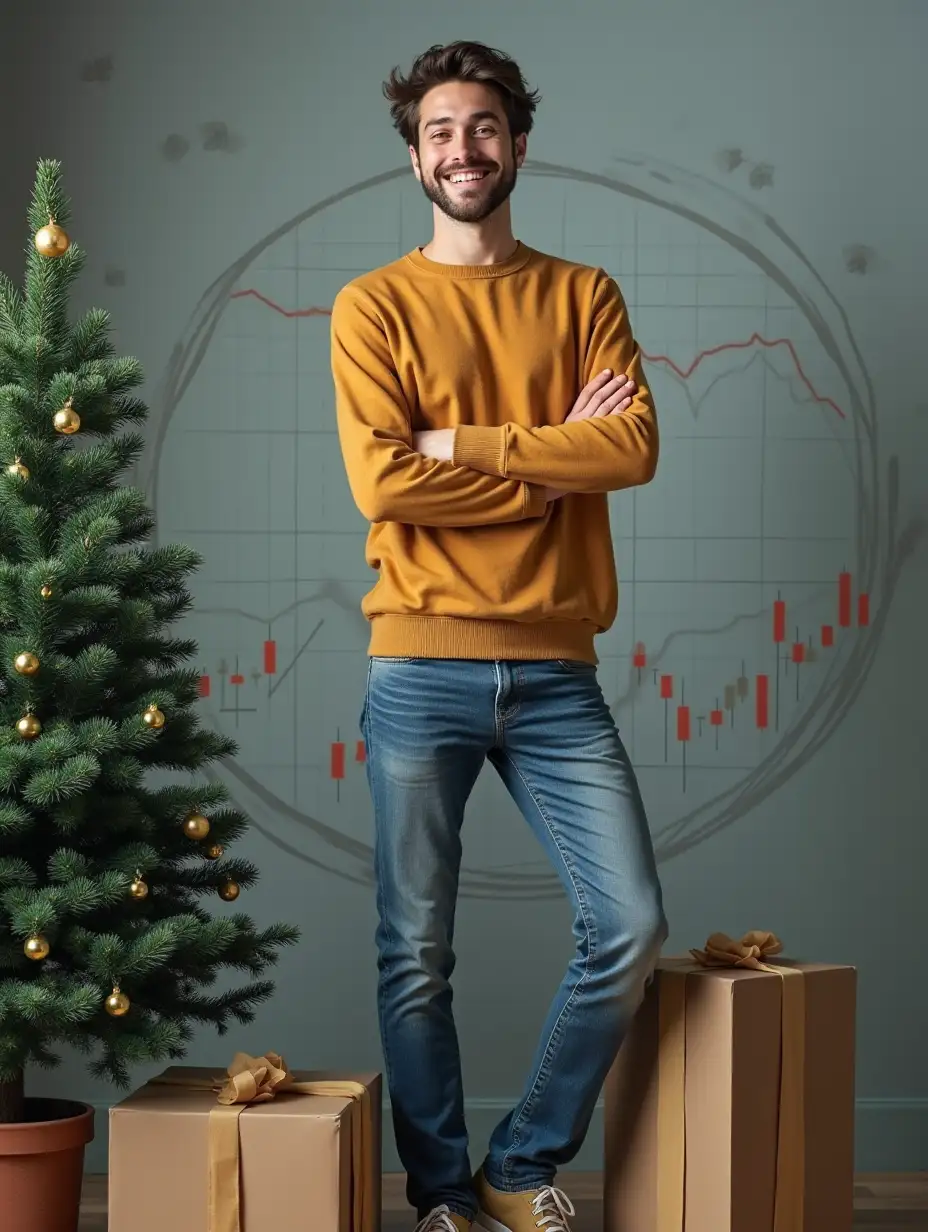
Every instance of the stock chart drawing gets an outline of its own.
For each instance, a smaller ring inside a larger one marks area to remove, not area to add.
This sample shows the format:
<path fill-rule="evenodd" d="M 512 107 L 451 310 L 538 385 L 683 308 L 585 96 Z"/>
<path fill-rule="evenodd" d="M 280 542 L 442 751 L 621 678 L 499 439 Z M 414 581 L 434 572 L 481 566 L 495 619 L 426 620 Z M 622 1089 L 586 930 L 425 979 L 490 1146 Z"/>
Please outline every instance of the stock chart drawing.
<path fill-rule="evenodd" d="M 770 218 L 722 186 L 676 168 L 620 158 L 606 175 L 535 162 L 525 165 L 514 201 L 515 233 L 530 245 L 609 270 L 623 287 L 658 409 L 663 444 L 658 476 L 648 487 L 610 496 L 620 593 L 618 622 L 598 640 L 602 684 L 640 777 L 660 860 L 669 860 L 733 824 L 794 774 L 833 733 L 867 677 L 906 550 L 896 519 L 896 471 L 879 459 L 876 407 L 870 379 L 842 308 L 806 257 Z M 261 240 L 206 290 L 172 355 L 153 413 L 155 435 L 145 479 L 157 511 L 159 540 L 193 543 L 205 557 L 188 632 L 200 642 L 203 719 L 237 739 L 240 754 L 219 771 L 265 834 L 293 855 L 352 881 L 371 878 L 369 810 L 358 721 L 366 672 L 367 627 L 358 605 L 374 578 L 364 561 L 365 524 L 351 500 L 339 451 L 329 361 L 329 313 L 337 289 L 357 274 L 394 259 L 428 237 L 426 203 L 408 168 L 399 168 L 317 203 Z M 559 884 L 532 854 L 508 868 L 472 859 L 462 872 L 462 894 L 536 899 L 560 894 Z"/>

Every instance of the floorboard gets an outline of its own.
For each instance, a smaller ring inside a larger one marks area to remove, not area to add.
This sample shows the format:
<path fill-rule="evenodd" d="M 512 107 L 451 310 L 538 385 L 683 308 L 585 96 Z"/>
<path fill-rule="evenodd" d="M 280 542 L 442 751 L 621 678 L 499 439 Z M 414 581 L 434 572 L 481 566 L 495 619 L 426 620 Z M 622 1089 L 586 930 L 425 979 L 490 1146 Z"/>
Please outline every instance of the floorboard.
<path fill-rule="evenodd" d="M 928 1232 L 928 1173 L 861 1175 L 855 1181 L 855 1232 L 898 1232 L 901 1228 L 913 1232 Z M 577 1210 L 577 1217 L 572 1222 L 572 1232 L 601 1232 L 601 1179 L 598 1173 L 567 1173 L 559 1177 L 559 1183 L 570 1196 Z M 415 1220 L 405 1201 L 403 1175 L 389 1174 L 384 1178 L 383 1197 L 383 1232 L 412 1232 Z M 79 1232 L 107 1232 L 106 1205 L 106 1177 L 90 1175 L 85 1180 Z"/>

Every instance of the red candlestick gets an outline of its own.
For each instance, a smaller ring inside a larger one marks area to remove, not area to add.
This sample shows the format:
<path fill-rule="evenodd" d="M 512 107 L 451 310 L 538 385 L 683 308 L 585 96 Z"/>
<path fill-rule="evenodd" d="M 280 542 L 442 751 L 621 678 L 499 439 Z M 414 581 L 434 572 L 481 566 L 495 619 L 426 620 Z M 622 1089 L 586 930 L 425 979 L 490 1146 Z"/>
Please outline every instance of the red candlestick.
<path fill-rule="evenodd" d="M 781 643 L 785 641 L 786 617 L 786 603 L 780 599 L 774 602 L 773 621 L 773 639 L 775 643 Z"/>
<path fill-rule="evenodd" d="M 849 572 L 844 571 L 839 574 L 839 588 L 838 625 L 843 628 L 850 627 L 851 621 L 851 576 Z"/>
<path fill-rule="evenodd" d="M 756 726 L 762 730 L 768 728 L 769 717 L 768 696 L 769 678 L 765 673 L 756 677 L 755 701 L 756 705 Z"/>
<path fill-rule="evenodd" d="M 336 780 L 344 779 L 345 775 L 345 744 L 339 741 L 333 743 L 331 747 L 331 777 Z"/>

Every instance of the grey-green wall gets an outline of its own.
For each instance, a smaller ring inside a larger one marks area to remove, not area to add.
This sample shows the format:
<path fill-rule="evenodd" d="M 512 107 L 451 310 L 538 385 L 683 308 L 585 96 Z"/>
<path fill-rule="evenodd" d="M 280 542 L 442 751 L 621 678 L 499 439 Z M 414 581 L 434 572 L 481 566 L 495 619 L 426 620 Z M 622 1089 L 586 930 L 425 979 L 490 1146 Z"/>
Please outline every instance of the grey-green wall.
<path fill-rule="evenodd" d="M 140 357 L 151 379 L 145 393 L 162 416 L 171 349 L 191 339 L 191 314 L 211 283 L 277 227 L 362 181 L 403 167 L 406 157 L 379 92 L 385 72 L 432 42 L 472 36 L 510 50 L 544 94 L 528 158 L 569 168 L 568 183 L 526 173 L 514 197 L 515 231 L 529 242 L 616 265 L 645 345 L 685 365 L 720 337 L 744 341 L 756 327 L 759 294 L 769 335 L 788 334 L 814 390 L 840 406 L 844 420 L 811 396 L 781 345 L 760 380 L 738 396 L 692 382 L 697 408 L 659 360 L 653 366 L 665 433 L 663 475 L 635 509 L 653 534 L 629 532 L 630 503 L 615 502 L 623 601 L 606 668 L 626 680 L 634 593 L 636 635 L 654 649 L 669 630 L 709 629 L 708 641 L 670 642 L 661 670 L 700 674 L 714 655 L 718 682 L 737 679 L 741 654 L 768 654 L 773 579 L 820 611 L 809 583 L 838 558 L 803 541 L 835 538 L 828 508 L 840 505 L 849 567 L 862 558 L 861 536 L 876 535 L 871 630 L 851 631 L 868 653 L 845 666 L 831 704 L 843 720 L 803 765 L 795 758 L 779 784 L 768 773 L 780 733 L 738 747 L 738 767 L 765 764 L 766 786 L 733 823 L 698 842 L 693 822 L 680 852 L 661 862 L 675 953 L 702 943 L 711 930 L 775 929 L 791 954 L 859 966 L 858 1166 L 867 1170 L 928 1166 L 928 997 L 924 973 L 926 835 L 926 556 L 919 536 L 894 572 L 885 546 L 925 510 L 926 178 L 924 152 L 926 7 L 915 0 L 790 0 L 767 6 L 733 0 L 500 3 L 165 0 L 145 5 L 92 0 L 67 7 L 4 6 L 0 202 L 0 264 L 18 276 L 24 213 L 36 158 L 61 157 L 75 211 L 73 230 L 90 255 L 76 308 L 95 302 L 112 310 L 117 347 Z M 235 1049 L 282 1051 L 296 1067 L 382 1067 L 374 1011 L 373 897 L 336 841 L 306 824 L 310 813 L 339 833 L 370 841 L 367 799 L 356 772 L 337 805 L 325 772 L 333 724 L 353 743 L 363 675 L 363 640 L 354 618 L 335 609 L 318 644 L 291 674 L 287 706 L 238 717 L 256 827 L 244 846 L 264 878 L 240 903 L 262 923 L 285 917 L 302 925 L 305 941 L 278 968 L 279 992 L 251 1028 L 196 1036 L 189 1060 L 222 1068 Z M 255 315 L 235 319 L 170 423 L 152 490 L 164 536 L 186 538 L 207 553 L 201 603 L 273 613 L 300 599 L 306 577 L 339 581 L 353 600 L 363 592 L 362 527 L 348 500 L 330 434 L 293 473 L 290 435 L 275 452 L 259 432 L 244 446 L 242 432 L 294 409 L 299 425 L 331 426 L 323 332 L 279 334 Z M 516 814 L 494 782 L 481 782 L 468 828 L 468 866 L 514 864 L 513 895 L 461 901 L 456 992 L 475 1155 L 518 1087 L 570 945 L 568 908 L 560 898 L 518 899 L 518 866 L 539 859 Z M 302 280 L 261 260 L 239 280 L 292 307 L 329 300 L 342 270 L 378 263 L 428 237 L 427 203 L 403 178 L 308 220 Z M 717 528 L 703 540 L 701 501 L 714 500 L 733 537 L 757 492 L 736 446 L 738 414 L 754 415 L 753 388 L 770 397 L 771 420 L 816 437 L 807 450 L 782 428 L 776 509 L 802 509 L 802 527 L 766 545 L 780 566 L 749 594 L 678 562 L 681 538 L 694 559 L 726 541 Z M 668 771 L 648 741 L 662 712 L 643 690 L 628 715 L 644 783 L 656 835 L 687 814 L 673 740 Z M 95 1102 L 101 1113 L 88 1167 L 105 1168 L 106 1106 L 114 1096 L 69 1055 L 60 1071 L 30 1076 L 34 1093 L 57 1090 Z M 244 672 L 260 661 L 261 624 L 194 620 L 209 672 L 241 650 Z M 738 789 L 739 777 L 715 767 L 707 740 L 690 751 L 692 803 Z M 699 337 L 667 310 L 689 274 Z M 718 408 L 718 444 L 694 451 L 691 436 Z M 302 395 L 273 368 L 281 338 L 285 376 L 299 344 Z M 254 363 L 222 375 L 237 328 Z M 283 557 L 259 534 L 280 516 L 289 530 Z M 599 1120 L 576 1166 L 599 1166 Z M 274 636 L 295 646 L 312 625 L 279 625 Z M 743 253 L 725 248 L 712 224 L 737 232 Z M 791 297 L 775 284 L 787 261 L 798 285 Z M 803 687 L 827 687 L 823 655 Z M 810 322 L 819 310 L 839 357 Z M 736 616 L 750 644 L 725 639 Z M 705 274 L 717 257 L 730 285 Z M 666 530 L 692 516 L 691 537 Z M 639 225 L 632 251 L 616 235 Z M 890 523 L 896 458 L 899 508 Z M 582 186 L 584 174 L 623 184 Z M 385 1165 L 397 1167 L 388 1132 Z M 788 707 L 795 675 L 783 676 Z"/>

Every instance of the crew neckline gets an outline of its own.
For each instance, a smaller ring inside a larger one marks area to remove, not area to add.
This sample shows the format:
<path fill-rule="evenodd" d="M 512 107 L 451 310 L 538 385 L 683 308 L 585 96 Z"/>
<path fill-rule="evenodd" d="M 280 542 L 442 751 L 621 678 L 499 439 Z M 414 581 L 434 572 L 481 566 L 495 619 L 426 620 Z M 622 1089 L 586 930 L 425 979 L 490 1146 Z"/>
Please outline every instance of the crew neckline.
<path fill-rule="evenodd" d="M 435 261 L 424 255 L 421 246 L 406 254 L 406 260 L 421 271 L 439 276 L 460 279 L 488 279 L 504 276 L 518 271 L 526 266 L 535 252 L 521 241 L 517 241 L 517 246 L 511 257 L 504 261 L 485 265 L 474 264 L 456 265 Z"/>

